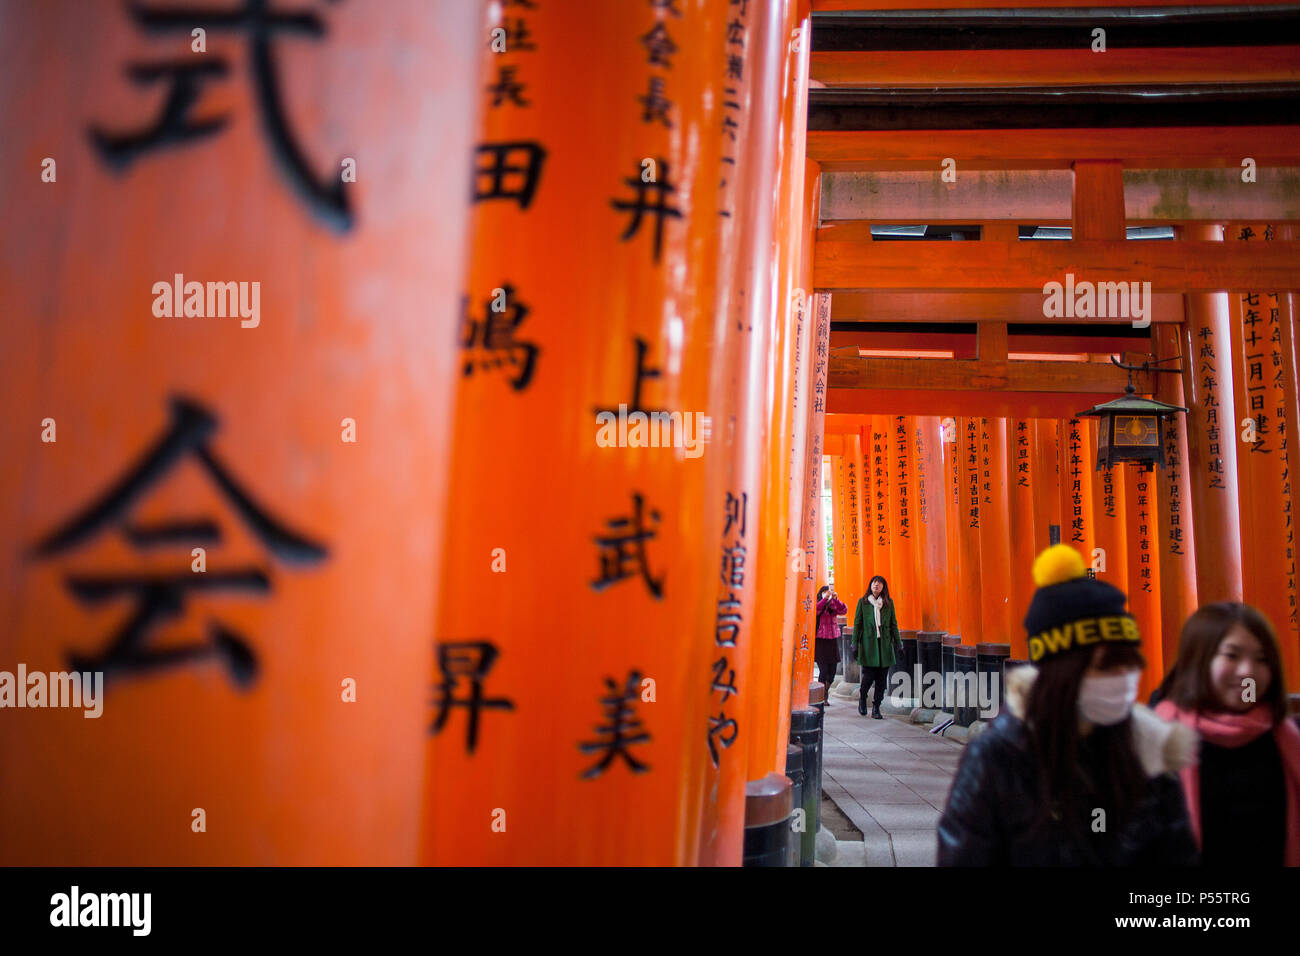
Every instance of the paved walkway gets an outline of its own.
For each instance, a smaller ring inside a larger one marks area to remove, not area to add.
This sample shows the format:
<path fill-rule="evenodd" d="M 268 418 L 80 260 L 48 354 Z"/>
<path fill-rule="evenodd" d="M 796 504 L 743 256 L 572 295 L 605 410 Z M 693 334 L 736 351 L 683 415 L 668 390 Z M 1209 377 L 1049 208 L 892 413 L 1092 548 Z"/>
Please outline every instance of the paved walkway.
<path fill-rule="evenodd" d="M 824 723 L 823 791 L 865 835 L 861 849 L 841 840 L 833 866 L 934 866 L 936 861 L 936 827 L 963 749 L 960 743 L 927 733 L 929 728 L 912 724 L 897 716 L 876 720 L 858 715 L 856 700 L 832 696 Z"/>

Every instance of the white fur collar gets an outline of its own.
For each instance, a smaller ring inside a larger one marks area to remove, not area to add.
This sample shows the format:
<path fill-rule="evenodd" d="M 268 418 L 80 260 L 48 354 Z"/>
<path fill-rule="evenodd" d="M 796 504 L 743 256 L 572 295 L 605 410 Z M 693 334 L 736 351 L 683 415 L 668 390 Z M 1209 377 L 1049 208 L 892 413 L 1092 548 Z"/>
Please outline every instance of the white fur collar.
<path fill-rule="evenodd" d="M 1140 704 L 1135 704 L 1132 711 L 1131 725 L 1135 752 L 1148 776 L 1156 776 L 1165 772 L 1175 772 L 1195 762 L 1199 741 L 1194 731 L 1179 723 L 1165 721 L 1148 708 Z M 1005 700 L 1007 708 L 1012 715 L 1023 721 L 1028 693 L 1037 675 L 1037 669 L 1032 666 L 1019 666 L 1006 674 Z"/>

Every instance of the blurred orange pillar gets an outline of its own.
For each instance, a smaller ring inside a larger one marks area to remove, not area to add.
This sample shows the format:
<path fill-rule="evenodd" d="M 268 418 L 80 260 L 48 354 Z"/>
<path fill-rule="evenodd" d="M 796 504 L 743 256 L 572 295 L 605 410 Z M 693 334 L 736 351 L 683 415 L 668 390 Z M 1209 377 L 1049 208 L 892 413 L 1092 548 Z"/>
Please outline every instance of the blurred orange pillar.
<path fill-rule="evenodd" d="M 0 17 L 0 112 L 6 117 L 0 299 L 4 304 L 0 492 L 0 667 L 47 674 L 80 670 L 103 675 L 102 695 L 88 708 L 6 710 L 0 718 L 0 863 L 7 865 L 410 865 L 416 862 L 434 609 L 429 586 L 438 573 L 457 361 L 454 351 L 469 216 L 468 185 L 477 106 L 480 5 L 456 0 L 396 0 L 379 17 L 364 4 L 312 5 L 298 16 L 313 32 L 289 41 L 272 32 L 259 52 L 274 87 L 259 90 L 244 36 L 211 30 L 207 56 L 189 60 L 190 29 L 205 23 L 201 12 L 179 4 L 171 22 L 146 31 L 136 4 L 6 3 Z M 131 64 L 164 58 L 146 91 Z M 180 73 L 229 62 L 229 73 Z M 168 50 L 191 66 L 167 65 Z"/>

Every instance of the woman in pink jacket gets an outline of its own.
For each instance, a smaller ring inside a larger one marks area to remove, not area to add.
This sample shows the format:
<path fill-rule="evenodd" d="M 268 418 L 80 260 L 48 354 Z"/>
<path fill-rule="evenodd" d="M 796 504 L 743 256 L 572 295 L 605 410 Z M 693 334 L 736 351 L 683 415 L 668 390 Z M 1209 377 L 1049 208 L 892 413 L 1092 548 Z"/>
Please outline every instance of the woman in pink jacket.
<path fill-rule="evenodd" d="M 833 590 L 829 585 L 824 585 L 818 593 L 816 621 L 815 660 L 819 673 L 819 679 L 826 689 L 827 696 L 834 677 L 836 666 L 840 659 L 840 652 L 838 639 L 839 631 L 837 616 L 846 613 L 846 605 L 840 601 Z M 826 703 L 829 707 L 829 695 Z"/>

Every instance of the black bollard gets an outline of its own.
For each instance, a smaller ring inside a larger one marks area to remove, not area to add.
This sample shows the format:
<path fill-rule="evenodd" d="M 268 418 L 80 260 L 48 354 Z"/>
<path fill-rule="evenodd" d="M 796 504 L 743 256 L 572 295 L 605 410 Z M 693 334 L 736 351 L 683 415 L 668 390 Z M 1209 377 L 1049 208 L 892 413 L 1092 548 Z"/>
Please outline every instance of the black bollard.
<path fill-rule="evenodd" d="M 921 686 L 917 692 L 921 699 L 918 706 L 930 709 L 938 709 L 941 705 L 942 669 L 942 640 L 945 632 L 935 631 L 919 631 L 917 635 L 917 650 L 921 676 Z"/>
<path fill-rule="evenodd" d="M 792 830 L 796 811 L 803 807 L 805 782 L 804 761 L 804 751 L 802 747 L 791 742 L 787 747 L 786 774 L 791 783 L 792 811 L 785 823 L 789 832 L 787 859 L 785 865 L 794 867 L 801 866 L 802 846 L 801 834 Z"/>
<path fill-rule="evenodd" d="M 1001 643 L 981 643 L 976 645 L 978 682 L 981 688 L 988 687 L 991 693 L 991 716 L 985 719 L 992 719 L 1001 712 L 1004 700 L 1005 676 L 1004 664 L 1010 656 L 1010 645 Z"/>
<path fill-rule="evenodd" d="M 788 866 L 791 840 L 790 820 L 792 803 L 791 781 L 781 774 L 771 773 L 764 778 L 746 783 L 745 824 L 742 862 L 744 866 L 767 867 Z"/>
<path fill-rule="evenodd" d="M 961 643 L 961 637 L 957 635 L 947 635 L 942 639 L 941 656 L 941 677 L 943 684 L 941 710 L 950 716 L 953 712 L 951 681 L 951 675 L 954 669 L 954 657 L 953 648 Z"/>
<path fill-rule="evenodd" d="M 820 797 L 819 777 L 820 769 L 820 733 L 817 710 L 811 708 L 791 711 L 791 744 L 802 748 L 803 790 L 802 794 L 803 820 L 803 830 L 800 834 L 802 846 L 799 866 L 814 866 L 815 856 L 816 827 L 819 813 Z"/>
<path fill-rule="evenodd" d="M 817 752 L 815 782 L 815 792 L 817 796 L 817 814 L 815 831 L 821 827 L 821 795 L 823 788 L 824 745 L 825 735 L 825 713 L 827 688 L 818 681 L 814 681 L 809 684 L 810 705 L 818 712 L 817 729 Z"/>
<path fill-rule="evenodd" d="M 917 673 L 916 666 L 918 662 L 917 649 L 917 630 L 900 630 L 900 637 L 903 648 L 902 658 L 888 671 L 888 686 L 892 689 L 895 685 L 895 675 L 901 671 L 906 674 L 907 679 L 901 688 L 906 692 L 910 692 L 910 697 L 919 698 L 920 688 L 915 686 Z M 919 706 L 915 699 L 909 704 L 905 698 L 903 705 L 909 707 Z"/>
<path fill-rule="evenodd" d="M 860 683 L 861 677 L 860 666 L 851 648 L 852 642 L 852 627 L 844 623 L 846 619 L 841 615 L 839 631 L 839 644 L 842 673 L 845 683 L 854 684 Z"/>
<path fill-rule="evenodd" d="M 958 645 L 953 647 L 954 655 L 954 722 L 957 726 L 968 727 L 978 719 L 978 692 L 976 684 L 976 647 L 967 645 Z"/>

